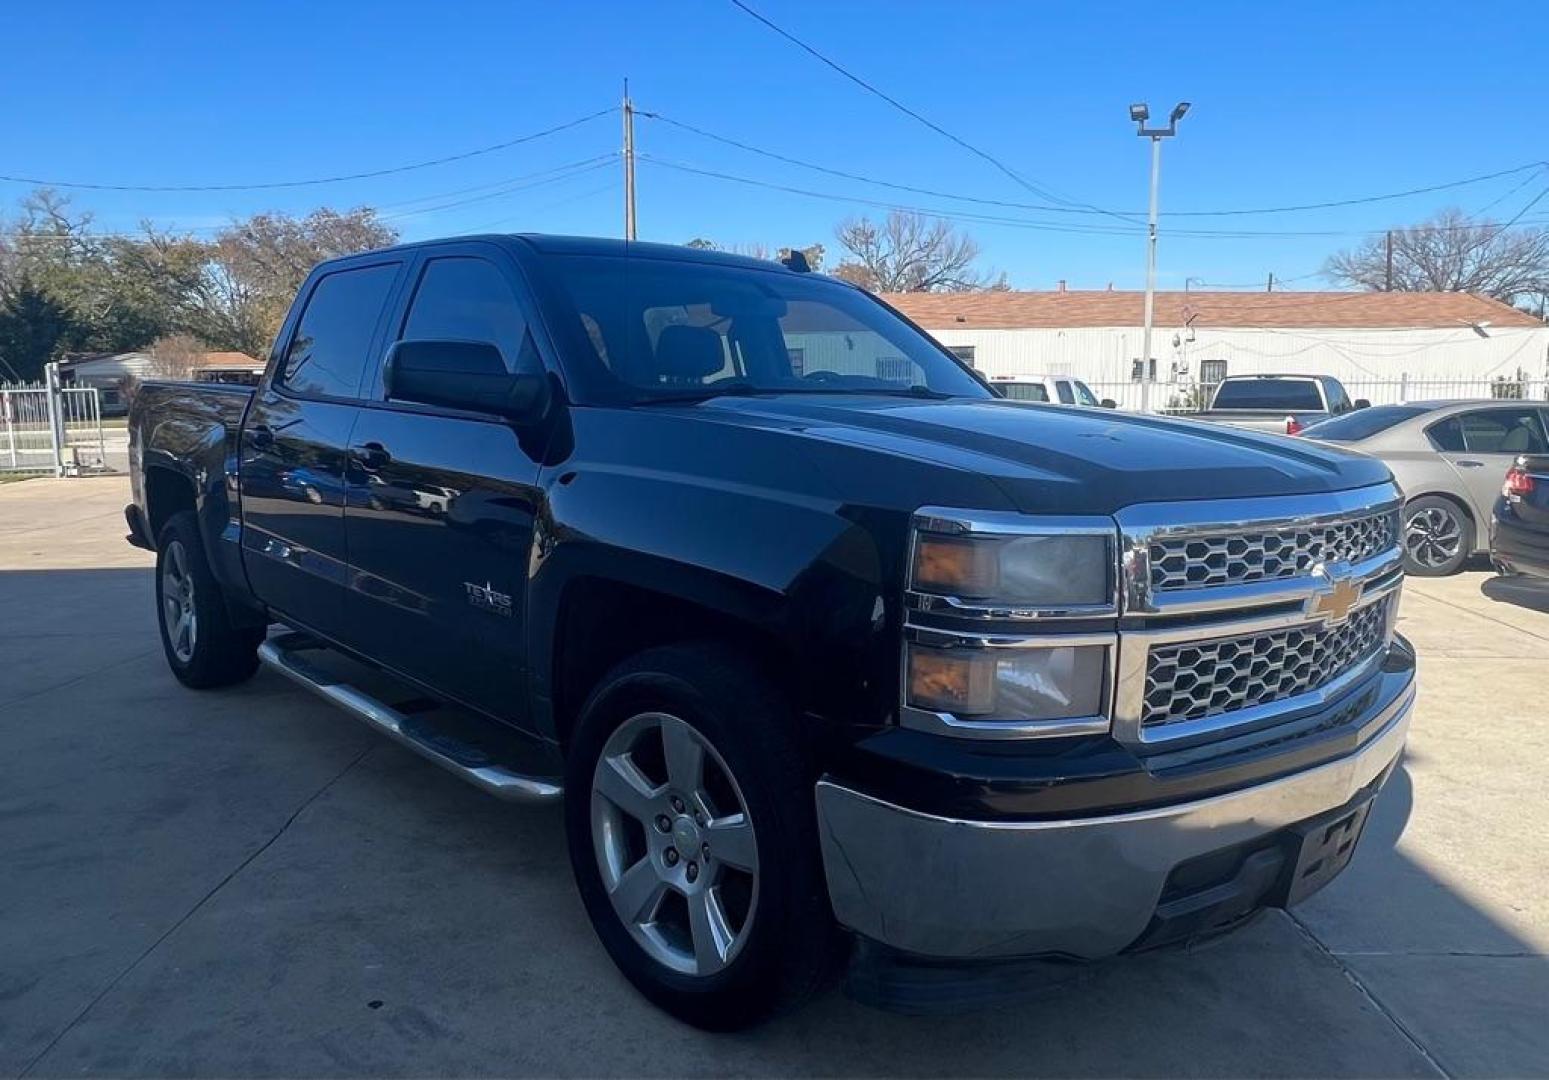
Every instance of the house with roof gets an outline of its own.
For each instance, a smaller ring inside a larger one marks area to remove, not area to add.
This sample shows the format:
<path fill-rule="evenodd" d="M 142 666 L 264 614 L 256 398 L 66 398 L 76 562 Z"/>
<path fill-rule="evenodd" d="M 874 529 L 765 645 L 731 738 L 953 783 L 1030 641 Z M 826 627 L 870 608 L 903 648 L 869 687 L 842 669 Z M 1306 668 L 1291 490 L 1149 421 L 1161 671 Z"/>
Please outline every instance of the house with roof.
<path fill-rule="evenodd" d="M 1503 380 L 1543 399 L 1549 371 L 1549 325 L 1529 314 L 1488 297 L 1453 292 L 1160 292 L 1155 294 L 1151 359 L 1159 405 L 1184 399 L 1229 375 L 1288 372 L 1335 375 L 1357 396 L 1380 402 L 1447 396 L 1489 396 Z M 1047 292 L 903 293 L 883 298 L 987 376 L 1071 375 L 1131 408 L 1139 403 L 1144 293 L 1128 291 L 1060 291 Z"/>
<path fill-rule="evenodd" d="M 229 351 L 213 351 L 205 353 L 194 365 L 190 377 L 196 381 L 231 383 L 246 385 L 256 385 L 264 371 L 264 362 L 241 352 Z"/>

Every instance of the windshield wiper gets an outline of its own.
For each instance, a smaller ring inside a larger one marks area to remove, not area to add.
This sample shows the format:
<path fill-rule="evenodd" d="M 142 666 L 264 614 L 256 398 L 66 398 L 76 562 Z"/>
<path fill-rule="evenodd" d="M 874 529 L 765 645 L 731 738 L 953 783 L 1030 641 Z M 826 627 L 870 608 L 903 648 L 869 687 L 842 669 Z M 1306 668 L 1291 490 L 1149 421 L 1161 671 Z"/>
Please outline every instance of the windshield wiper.
<path fill-rule="evenodd" d="M 750 396 L 760 392 L 760 388 L 750 382 L 741 380 L 721 383 L 676 393 L 644 395 L 636 399 L 633 404 L 665 404 L 698 402 L 721 396 Z"/>

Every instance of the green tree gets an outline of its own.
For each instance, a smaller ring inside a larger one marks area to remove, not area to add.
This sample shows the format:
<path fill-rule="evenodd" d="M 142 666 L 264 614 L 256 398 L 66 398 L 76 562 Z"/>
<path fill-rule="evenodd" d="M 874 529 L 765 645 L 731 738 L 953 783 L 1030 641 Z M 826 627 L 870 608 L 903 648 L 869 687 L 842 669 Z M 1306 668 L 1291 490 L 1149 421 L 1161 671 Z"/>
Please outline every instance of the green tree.
<path fill-rule="evenodd" d="M 41 379 L 45 365 L 78 340 L 82 330 L 68 307 L 28 277 L 24 276 L 10 283 L 0 298 L 0 380 L 31 382 Z"/>

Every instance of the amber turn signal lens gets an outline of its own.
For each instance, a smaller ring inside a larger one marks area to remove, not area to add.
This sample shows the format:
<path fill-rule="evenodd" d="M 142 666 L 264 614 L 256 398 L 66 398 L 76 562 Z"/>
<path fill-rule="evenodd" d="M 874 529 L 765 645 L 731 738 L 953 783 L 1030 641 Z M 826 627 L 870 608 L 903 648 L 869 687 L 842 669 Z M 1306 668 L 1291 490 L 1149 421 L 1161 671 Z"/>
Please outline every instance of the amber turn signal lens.
<path fill-rule="evenodd" d="M 928 591 L 973 597 L 992 596 L 998 579 L 998 561 L 995 545 L 963 539 L 931 536 L 920 536 L 916 544 L 914 574 L 915 585 Z"/>
<path fill-rule="evenodd" d="M 914 707 L 963 715 L 986 714 L 993 709 L 995 689 L 995 664 L 993 658 L 980 653 L 957 653 L 914 646 L 908 650 L 908 702 Z"/>

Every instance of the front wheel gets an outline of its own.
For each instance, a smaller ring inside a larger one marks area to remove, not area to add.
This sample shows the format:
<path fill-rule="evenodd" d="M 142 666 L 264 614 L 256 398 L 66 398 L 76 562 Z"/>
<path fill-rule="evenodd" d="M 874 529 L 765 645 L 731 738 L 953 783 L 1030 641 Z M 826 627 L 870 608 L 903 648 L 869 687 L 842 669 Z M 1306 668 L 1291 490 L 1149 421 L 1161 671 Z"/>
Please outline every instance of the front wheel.
<path fill-rule="evenodd" d="M 566 811 L 570 855 L 581 895 L 599 937 L 619 969 L 647 998 L 684 1021 L 717 1031 L 746 1027 L 804 1000 L 822 985 L 841 942 L 827 901 L 817 842 L 812 777 L 793 738 L 793 714 L 775 687 L 737 654 L 709 644 L 652 649 L 611 672 L 584 708 L 567 758 Z"/>
<path fill-rule="evenodd" d="M 1459 571 L 1473 551 L 1473 526 L 1466 514 L 1451 500 L 1435 496 L 1423 496 L 1410 501 L 1404 508 L 1404 563 L 1406 572 L 1416 576 L 1447 576 Z"/>
<path fill-rule="evenodd" d="M 257 649 L 265 635 L 265 628 L 234 626 L 207 560 L 194 513 L 185 511 L 173 515 L 162 529 L 157 544 L 156 584 L 158 623 L 167 661 L 174 675 L 185 685 L 200 689 L 230 685 L 248 679 L 258 667 Z"/>

